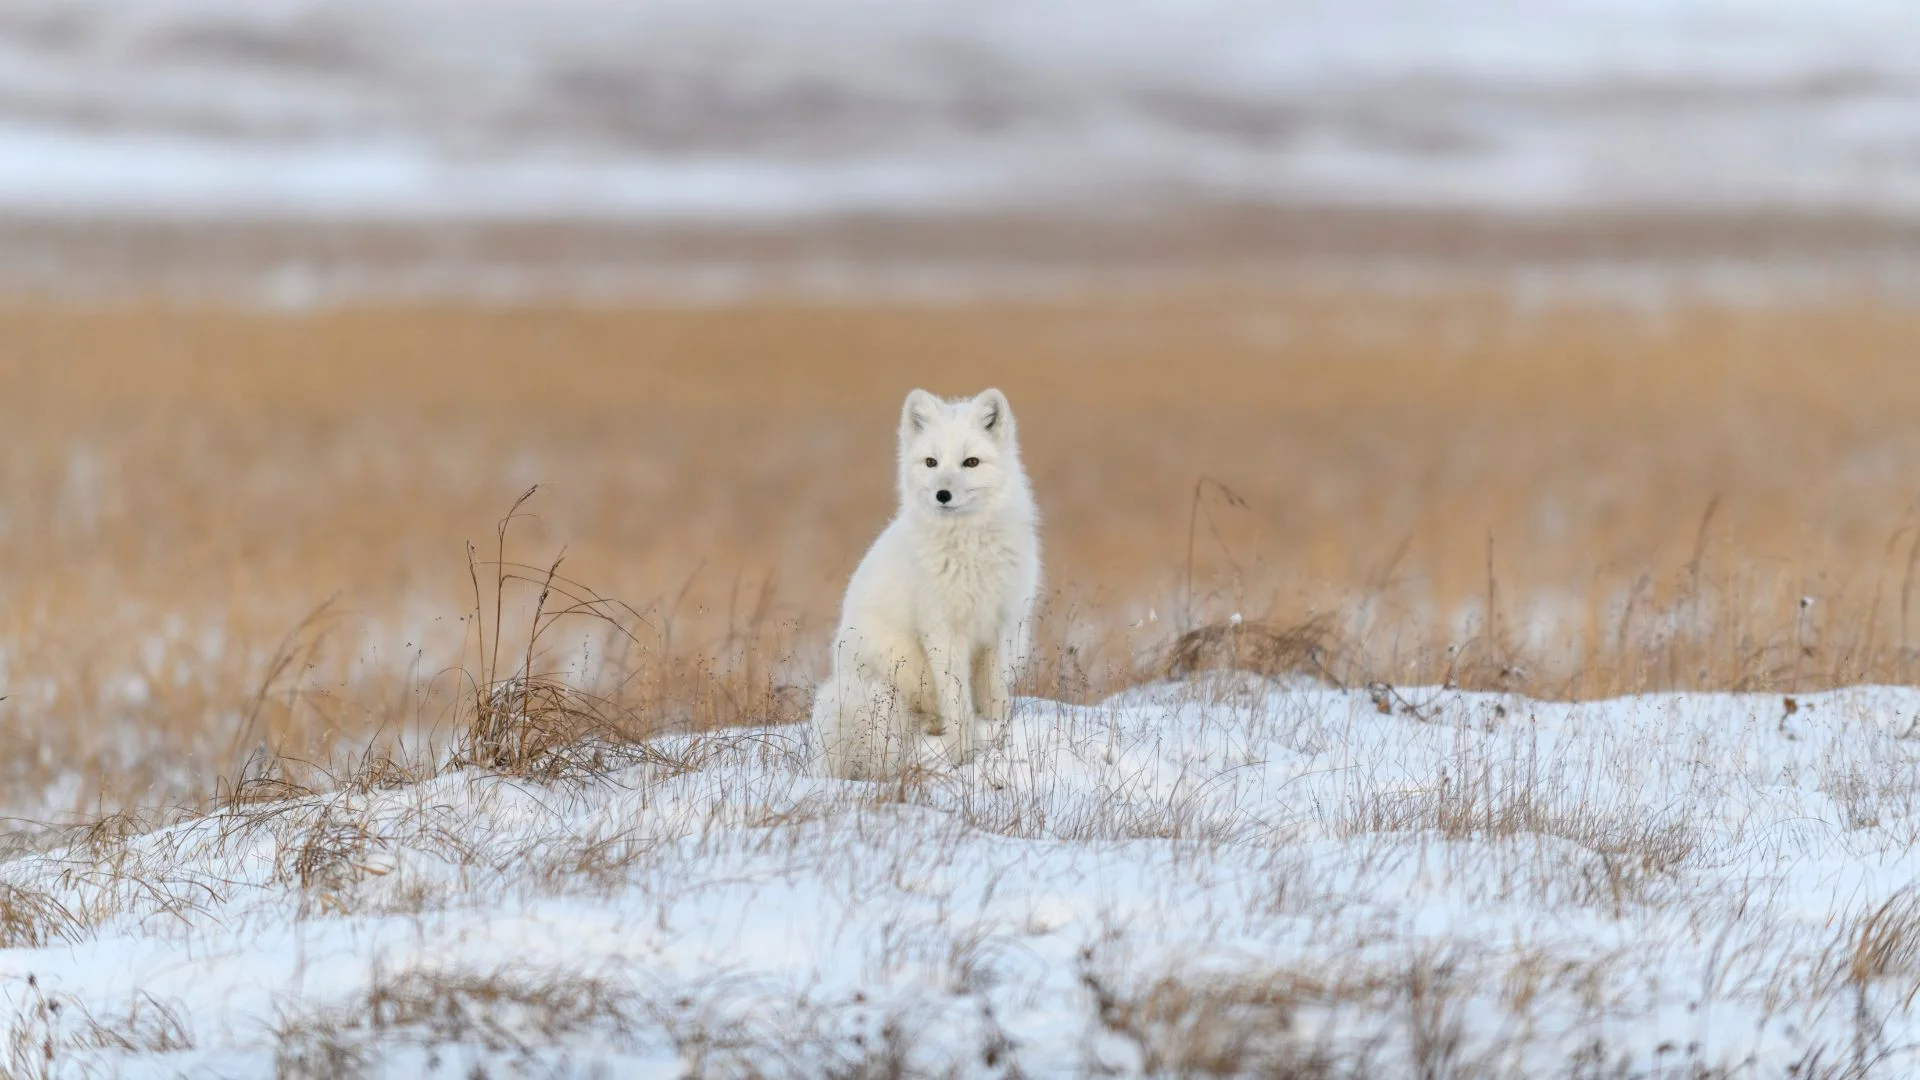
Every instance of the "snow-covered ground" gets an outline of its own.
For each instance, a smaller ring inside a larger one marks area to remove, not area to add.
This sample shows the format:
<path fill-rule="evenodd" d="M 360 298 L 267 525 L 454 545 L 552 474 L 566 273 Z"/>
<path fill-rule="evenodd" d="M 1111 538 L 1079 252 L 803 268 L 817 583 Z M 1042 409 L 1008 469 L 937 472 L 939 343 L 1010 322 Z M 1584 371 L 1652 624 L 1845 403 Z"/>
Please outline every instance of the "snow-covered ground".
<path fill-rule="evenodd" d="M 23 0 L 0 11 L 0 211 L 36 215 L 752 218 L 1194 200 L 1252 204 L 1358 204 L 1516 211 L 1764 209 L 1920 214 L 1920 27 L 1909 0 L 1454 0 L 1045 0 L 90 0 Z"/>
<path fill-rule="evenodd" d="M 554 784 L 455 770 L 370 780 L 288 798 L 264 788 L 220 813 L 151 831 L 102 826 L 62 847 L 0 864 L 0 995 L 9 1011 L 8 1075 L 241 1076 L 764 1075 L 1815 1076 L 1904 1077 L 1920 1066 L 1914 996 L 1920 975 L 1920 690 L 1863 689 L 1809 696 L 1666 695 L 1569 705 L 1431 689 L 1355 689 L 1219 680 L 1138 690 L 1094 708 L 1027 700 L 1005 749 L 959 771 L 883 785 L 819 781 L 798 771 L 803 731 L 783 728 L 668 740 Z"/>

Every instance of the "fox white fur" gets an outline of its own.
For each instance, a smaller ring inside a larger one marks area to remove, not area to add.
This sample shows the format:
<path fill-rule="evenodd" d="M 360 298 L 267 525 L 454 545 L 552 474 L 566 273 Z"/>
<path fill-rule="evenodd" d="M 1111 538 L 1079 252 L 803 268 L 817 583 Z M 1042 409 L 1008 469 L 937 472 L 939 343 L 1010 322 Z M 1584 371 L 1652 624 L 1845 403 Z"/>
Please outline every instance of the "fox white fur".
<path fill-rule="evenodd" d="M 859 564 L 850 581 L 832 651 L 833 675 L 818 689 L 811 718 L 818 766 L 827 775 L 854 779 L 886 777 L 908 767 L 960 762 L 998 739 L 1011 715 L 1011 684 L 1025 661 L 1041 570 L 1037 511 L 1019 453 L 1014 416 L 1004 393 L 991 388 L 970 399 L 945 401 L 918 389 L 905 398 L 899 430 L 898 511 Z"/>

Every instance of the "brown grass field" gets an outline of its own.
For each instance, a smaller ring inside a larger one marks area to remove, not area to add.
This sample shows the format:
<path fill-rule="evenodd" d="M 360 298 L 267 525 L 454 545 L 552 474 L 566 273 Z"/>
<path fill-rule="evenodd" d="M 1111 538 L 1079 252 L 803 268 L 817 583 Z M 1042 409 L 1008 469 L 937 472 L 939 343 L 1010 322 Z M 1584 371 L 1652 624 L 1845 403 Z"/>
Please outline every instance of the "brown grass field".
<path fill-rule="evenodd" d="M 531 665 L 593 664 L 613 710 L 649 724 L 706 726 L 795 716 L 820 665 L 842 582 L 889 511 L 895 410 L 914 385 L 954 395 L 997 383 L 1011 395 L 1042 510 L 1049 591 L 1032 691 L 1082 700 L 1185 664 L 1309 669 L 1338 680 L 1501 687 L 1545 697 L 1590 697 L 1659 688 L 1797 689 L 1916 678 L 1915 564 L 1920 555 L 1920 309 L 1858 296 L 1749 306 L 1677 300 L 1646 306 L 1578 296 L 1524 303 L 1491 291 L 1399 293 L 1302 287 L 1099 293 L 1045 301 L 814 305 L 765 301 L 702 308 L 358 309 L 295 315 L 126 307 L 17 306 L 0 313 L 0 428 L 6 435 L 0 527 L 0 783 L 15 804 L 87 812 L 204 797 L 255 747 L 313 762 L 436 723 L 478 660 L 469 613 L 492 603 L 494 525 L 524 490 L 541 485 L 509 538 L 508 556 L 561 574 L 620 601 L 625 637 L 592 620 L 556 624 Z"/>

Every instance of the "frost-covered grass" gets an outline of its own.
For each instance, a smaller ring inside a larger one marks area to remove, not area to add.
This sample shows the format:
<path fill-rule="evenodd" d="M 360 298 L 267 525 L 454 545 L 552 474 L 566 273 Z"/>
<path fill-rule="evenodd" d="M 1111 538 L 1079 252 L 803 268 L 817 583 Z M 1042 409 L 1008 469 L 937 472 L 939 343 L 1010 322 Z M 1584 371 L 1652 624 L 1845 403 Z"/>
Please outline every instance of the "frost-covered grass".
<path fill-rule="evenodd" d="M 694 1075 L 1907 1076 L 1920 1062 L 1912 1000 L 1919 982 L 1920 691 L 1870 688 L 1796 697 L 1680 693 L 1561 705 L 1499 695 L 1213 676 L 1138 689 L 1089 708 L 1025 698 L 1005 746 L 966 768 L 880 784 L 817 780 L 800 771 L 805 729 L 780 727 L 603 747 L 594 765 L 546 782 L 451 767 L 371 767 L 321 792 L 246 788 L 219 810 L 151 829 L 100 827 L 0 865 L 0 985 L 12 1034 L 3 1067 L 15 1075 Z"/>

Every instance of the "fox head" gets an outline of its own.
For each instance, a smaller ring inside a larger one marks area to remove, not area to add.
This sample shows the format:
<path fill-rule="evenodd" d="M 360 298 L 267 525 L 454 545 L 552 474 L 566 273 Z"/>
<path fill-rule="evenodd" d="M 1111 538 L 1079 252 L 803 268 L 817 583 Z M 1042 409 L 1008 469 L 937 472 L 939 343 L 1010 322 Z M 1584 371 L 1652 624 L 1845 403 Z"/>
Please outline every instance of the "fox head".
<path fill-rule="evenodd" d="M 1005 395 L 999 389 L 988 389 L 970 399 L 944 401 L 921 389 L 910 392 L 903 406 L 899 437 L 899 491 L 902 509 L 905 513 L 958 518 L 998 509 L 1009 495 L 1024 487 L 1025 481 L 1018 454 L 1014 417 Z"/>

